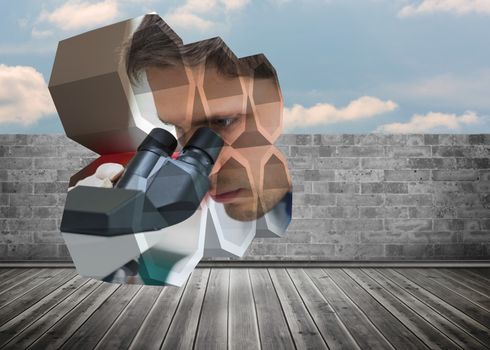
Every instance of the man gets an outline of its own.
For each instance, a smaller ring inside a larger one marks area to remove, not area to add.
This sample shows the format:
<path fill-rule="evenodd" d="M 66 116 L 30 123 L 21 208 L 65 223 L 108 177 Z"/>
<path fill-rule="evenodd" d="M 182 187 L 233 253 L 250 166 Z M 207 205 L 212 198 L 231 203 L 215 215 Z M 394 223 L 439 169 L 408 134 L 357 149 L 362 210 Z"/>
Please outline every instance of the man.
<path fill-rule="evenodd" d="M 158 15 L 146 15 L 128 44 L 125 56 L 128 75 L 134 86 L 146 78 L 152 93 L 158 116 L 165 123 L 174 126 L 180 144 L 184 145 L 198 127 L 207 126 L 219 133 L 225 144 L 210 176 L 211 186 L 210 195 L 216 202 L 223 203 L 227 214 L 235 220 L 248 221 L 260 218 L 290 192 L 290 181 L 284 157 L 273 145 L 282 130 L 283 101 L 275 70 L 263 54 L 238 59 L 220 38 L 214 38 L 186 45 L 178 37 Z M 144 94 L 145 89 L 134 88 Z"/>
<path fill-rule="evenodd" d="M 122 61 L 127 77 L 119 78 L 120 70 L 118 66 L 116 82 L 129 80 L 133 96 L 129 95 L 129 105 L 136 103 L 143 119 L 151 125 L 167 128 L 175 134 L 182 148 L 197 128 L 207 126 L 219 133 L 225 143 L 210 175 L 210 198 L 206 198 L 197 212 L 184 222 L 157 231 L 112 237 L 101 237 L 65 232 L 63 236 L 80 273 L 113 282 L 181 285 L 203 256 L 242 256 L 257 232 L 267 236 L 282 235 L 289 223 L 291 216 L 291 183 L 284 156 L 273 144 L 281 133 L 283 101 L 275 70 L 263 54 L 238 59 L 219 37 L 186 45 L 181 40 L 159 16 L 151 14 L 143 17 L 137 28 L 121 50 Z M 113 113 L 110 108 L 104 109 L 100 105 L 117 106 L 106 101 L 84 85 L 81 104 L 86 105 L 87 90 L 94 99 L 92 105 L 110 113 L 110 120 L 104 120 L 104 125 L 108 125 L 103 134 L 96 132 L 99 121 L 95 118 L 107 118 L 97 109 L 88 115 L 93 121 L 94 133 L 81 137 L 77 135 L 79 115 L 71 103 L 63 104 L 66 93 L 74 85 L 66 84 L 59 87 L 58 105 L 70 108 L 59 115 L 74 136 L 83 141 L 100 153 L 101 157 L 73 176 L 71 182 L 80 185 L 111 187 L 121 174 L 128 159 L 127 153 L 99 152 L 116 145 L 110 138 L 119 139 L 110 123 L 126 126 L 125 113 Z M 87 46 L 90 41 L 102 42 L 101 38 L 120 37 L 133 22 L 126 21 L 88 33 L 64 43 L 71 64 L 80 42 Z M 109 64 L 114 64 L 112 49 L 106 49 L 101 57 Z M 63 73 L 72 71 L 61 65 Z M 98 76 L 92 80 L 97 89 Z M 104 254 L 109 248 L 111 254 Z M 133 123 L 142 121 L 134 119 Z"/>

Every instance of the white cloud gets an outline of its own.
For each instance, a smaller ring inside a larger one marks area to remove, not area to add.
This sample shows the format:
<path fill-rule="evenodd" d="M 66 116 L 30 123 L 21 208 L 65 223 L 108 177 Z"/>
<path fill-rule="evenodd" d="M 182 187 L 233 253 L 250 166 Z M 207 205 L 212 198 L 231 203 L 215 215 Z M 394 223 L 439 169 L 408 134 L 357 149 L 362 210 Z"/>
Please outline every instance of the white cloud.
<path fill-rule="evenodd" d="M 290 4 L 300 3 L 302 5 L 316 5 L 320 4 L 320 5 L 324 4 L 327 5 L 331 4 L 334 0 L 300 0 L 302 1 L 294 0 L 267 0 L 268 2 L 274 4 L 272 5 L 282 6 Z M 369 0 L 372 1 L 383 1 L 381 0 Z"/>
<path fill-rule="evenodd" d="M 32 36 L 37 39 L 51 36 L 54 27 L 66 31 L 70 31 L 94 28 L 102 25 L 109 24 L 116 19 L 122 17 L 126 13 L 134 12 L 138 7 L 138 11 L 147 13 L 154 10 L 147 7 L 156 5 L 157 0 L 68 0 L 62 5 L 50 10 L 44 9 L 33 23 Z M 251 0 L 183 0 L 180 5 L 170 10 L 162 16 L 172 27 L 187 29 L 196 29 L 200 31 L 208 31 L 222 25 L 231 23 L 230 19 L 233 14 L 237 13 L 248 4 Z M 23 21 L 20 25 L 25 26 L 27 22 Z M 147 9 L 142 11 L 143 7 Z"/>
<path fill-rule="evenodd" d="M 490 0 L 423 0 L 416 4 L 412 4 L 405 6 L 400 10 L 399 15 L 401 17 L 405 17 L 422 14 L 426 14 L 440 12 L 453 13 L 459 15 L 472 14 L 470 13 L 481 14 L 485 14 L 490 15 Z"/>
<path fill-rule="evenodd" d="M 425 115 L 414 114 L 408 123 L 394 123 L 382 125 L 376 129 L 377 132 L 390 133 L 426 133 L 438 130 L 456 131 L 461 130 L 463 126 L 467 125 L 476 124 L 482 121 L 482 118 L 478 116 L 475 112 L 467 111 L 464 114 L 460 115 L 430 112 Z"/>
<path fill-rule="evenodd" d="M 249 0 L 187 0 L 183 5 L 168 12 L 163 18 L 173 27 L 178 27 L 186 29 L 196 29 L 202 31 L 210 30 L 211 29 L 221 22 L 228 20 L 231 14 L 237 12 L 246 6 L 249 2 Z"/>
<path fill-rule="evenodd" d="M 325 103 L 319 103 L 309 108 L 306 108 L 298 104 L 293 105 L 293 107 L 284 109 L 284 120 L 286 128 L 315 126 L 339 122 L 352 121 L 371 118 L 380 114 L 386 113 L 394 110 L 398 107 L 396 103 L 390 100 L 383 101 L 375 97 L 368 96 L 364 96 L 350 102 L 346 107 L 338 108 L 331 104 Z"/>
<path fill-rule="evenodd" d="M 478 108 L 485 109 L 490 108 L 490 100 L 488 93 L 490 90 L 490 69 L 482 69 L 472 72 L 467 72 L 464 74 L 459 74 L 449 73 L 402 83 L 387 85 L 382 89 L 382 93 L 391 94 L 396 94 L 398 99 L 411 99 L 419 102 L 424 101 L 432 105 L 443 105 L 463 109 L 469 109 Z"/>
<path fill-rule="evenodd" d="M 75 30 L 92 27 L 100 25 L 107 24 L 119 14 L 118 5 L 117 0 L 105 0 L 94 3 L 88 1 L 76 0 L 70 0 L 52 11 L 43 10 L 38 18 L 38 22 L 47 22 L 63 30 Z"/>
<path fill-rule="evenodd" d="M 52 30 L 39 30 L 35 28 L 32 28 L 31 35 L 35 38 L 44 38 L 49 37 L 54 34 Z"/>
<path fill-rule="evenodd" d="M 0 45 L 0 55 L 14 55 L 37 54 L 41 54 L 45 55 L 54 53 L 56 49 L 56 42 L 48 45 L 41 45 L 38 43 L 29 42 L 27 43 L 12 45 Z"/>
<path fill-rule="evenodd" d="M 44 116 L 52 114 L 56 112 L 53 102 L 48 91 L 47 85 L 42 74 L 37 71 L 32 67 L 26 66 L 8 66 L 0 63 L 0 123 L 18 123 L 24 125 L 30 125 Z"/>
<path fill-rule="evenodd" d="M 173 26 L 181 27 L 189 29 L 197 29 L 201 31 L 205 31 L 210 29 L 214 26 L 214 22 L 205 19 L 191 12 L 188 12 L 184 10 L 177 10 L 165 16 L 165 17 L 168 22 Z"/>
<path fill-rule="evenodd" d="M 27 17 L 23 17 L 25 18 L 21 18 L 17 20 L 17 22 L 20 28 L 25 28 L 27 27 L 29 23 L 29 18 Z"/>
<path fill-rule="evenodd" d="M 250 0 L 222 0 L 222 2 L 225 6 L 225 9 L 229 11 L 239 10 L 244 7 L 246 6 L 249 1 Z"/>

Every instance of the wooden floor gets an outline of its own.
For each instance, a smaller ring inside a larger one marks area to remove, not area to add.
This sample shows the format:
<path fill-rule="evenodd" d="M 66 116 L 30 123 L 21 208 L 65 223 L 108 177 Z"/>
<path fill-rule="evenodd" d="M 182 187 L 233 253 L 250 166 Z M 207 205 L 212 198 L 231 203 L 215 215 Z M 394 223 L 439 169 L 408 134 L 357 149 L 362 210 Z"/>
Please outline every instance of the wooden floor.
<path fill-rule="evenodd" d="M 293 349 L 477 349 L 490 348 L 490 269 L 380 268 L 197 268 L 183 287 L 159 287 L 111 284 L 79 277 L 73 269 L 0 269 L 0 347 L 16 349 L 160 349 Z"/>

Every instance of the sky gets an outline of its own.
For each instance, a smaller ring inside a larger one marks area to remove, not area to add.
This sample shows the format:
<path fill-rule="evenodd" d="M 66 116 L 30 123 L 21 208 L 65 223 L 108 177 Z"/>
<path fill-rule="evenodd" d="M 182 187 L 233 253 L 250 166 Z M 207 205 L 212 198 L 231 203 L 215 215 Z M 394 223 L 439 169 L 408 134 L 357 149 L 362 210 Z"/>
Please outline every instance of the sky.
<path fill-rule="evenodd" d="M 47 88 L 58 41 L 109 24 L 155 11 L 188 43 L 220 35 L 238 57 L 264 53 L 277 70 L 285 104 L 284 117 L 285 133 L 490 133 L 490 0 L 183 0 L 50 0 L 46 1 L 30 0 L 3 1 L 0 28 L 0 133 L 64 133 Z"/>

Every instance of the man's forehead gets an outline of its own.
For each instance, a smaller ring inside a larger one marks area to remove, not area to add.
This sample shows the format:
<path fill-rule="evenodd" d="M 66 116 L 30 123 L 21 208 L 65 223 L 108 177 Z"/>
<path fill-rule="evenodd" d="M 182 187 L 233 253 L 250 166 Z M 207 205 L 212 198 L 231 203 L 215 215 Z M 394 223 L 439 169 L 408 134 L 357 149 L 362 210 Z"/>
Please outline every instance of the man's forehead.
<path fill-rule="evenodd" d="M 188 66 L 181 64 L 170 66 L 150 66 L 145 69 L 147 76 L 151 76 L 155 80 L 161 79 L 167 82 L 165 85 L 169 86 L 189 83 L 189 79 L 185 79 L 186 75 L 191 75 L 191 78 L 197 83 L 202 83 L 206 79 L 210 79 L 221 82 L 223 84 L 238 83 L 242 79 L 249 79 L 250 75 L 246 74 L 242 74 L 234 76 L 228 75 L 220 72 L 216 66 L 211 66 L 201 63 L 194 66 Z M 170 82 L 175 83 L 167 85 Z"/>
<path fill-rule="evenodd" d="M 186 71 L 191 73 L 191 79 L 195 81 L 193 85 L 191 81 L 183 82 L 180 79 L 180 90 L 183 94 L 181 88 L 188 84 L 189 89 L 185 89 L 188 95 L 188 99 L 171 99 L 171 106 L 168 105 L 169 99 L 167 97 L 175 96 L 177 86 L 170 88 L 164 81 L 186 70 L 183 66 L 175 66 L 173 67 L 151 67 L 146 70 L 147 75 L 155 100 L 157 107 L 160 107 L 159 114 L 160 119 L 164 121 L 175 125 L 204 123 L 210 119 L 220 118 L 242 114 L 245 107 L 244 101 L 245 97 L 243 87 L 248 78 L 239 76 L 233 77 L 225 76 L 219 73 L 214 69 L 210 69 L 205 72 L 201 69 L 194 67 Z M 185 117 L 185 115 L 179 116 L 177 115 L 171 116 L 163 110 L 171 109 L 183 111 L 188 110 L 188 103 L 192 103 L 192 121 Z M 165 101 L 165 107 L 159 103 Z"/>
<path fill-rule="evenodd" d="M 192 125 L 197 125 L 204 124 L 210 121 L 230 117 L 237 117 L 244 113 L 243 108 L 242 98 L 238 98 L 224 98 L 211 104 L 211 106 L 208 105 L 208 115 L 203 108 L 198 108 L 194 105 L 192 116 L 191 118 L 185 118 L 185 116 L 179 117 L 171 117 L 163 115 L 159 115 L 159 118 L 163 121 L 177 126 Z"/>

